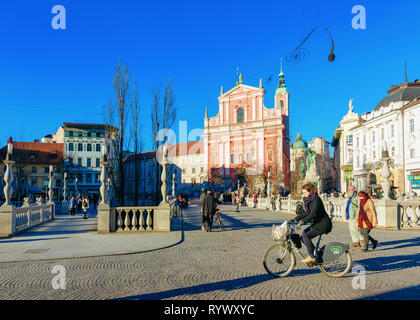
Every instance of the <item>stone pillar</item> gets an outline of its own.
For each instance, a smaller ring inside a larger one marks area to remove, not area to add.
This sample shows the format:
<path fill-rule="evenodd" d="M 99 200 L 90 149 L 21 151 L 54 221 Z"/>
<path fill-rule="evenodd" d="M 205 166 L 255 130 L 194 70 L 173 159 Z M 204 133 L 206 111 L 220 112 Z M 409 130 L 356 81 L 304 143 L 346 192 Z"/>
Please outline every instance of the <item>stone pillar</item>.
<path fill-rule="evenodd" d="M 12 171 L 12 166 L 15 162 L 9 159 L 13 151 L 13 147 L 11 143 L 9 143 L 5 161 L 3 161 L 6 166 L 6 171 L 4 176 L 5 186 L 3 190 L 5 198 L 5 202 L 0 208 L 0 237 L 6 237 L 14 235 L 15 231 L 15 216 L 13 212 L 14 208 L 10 201 L 13 191 L 12 183 L 14 179 Z"/>
<path fill-rule="evenodd" d="M 395 200 L 382 199 L 380 200 L 374 200 L 375 207 L 377 215 L 378 221 L 378 226 L 382 227 L 391 228 L 395 228 L 399 227 L 398 224 L 398 202 Z"/>
<path fill-rule="evenodd" d="M 159 231 L 170 231 L 170 206 L 167 200 L 166 187 L 167 180 L 166 177 L 166 173 L 168 162 L 168 150 L 166 146 L 167 145 L 163 145 L 162 160 L 161 162 L 163 167 L 161 177 L 162 185 L 161 190 L 162 196 L 162 200 L 158 207 L 153 210 L 153 229 Z"/>
<path fill-rule="evenodd" d="M 112 226 L 113 218 L 112 220 L 111 210 L 109 205 L 106 201 L 105 183 L 106 181 L 106 171 L 107 163 L 105 159 L 105 150 L 103 147 L 101 161 L 100 163 L 101 167 L 101 172 L 100 179 L 101 185 L 100 189 L 101 201 L 98 206 L 97 225 L 97 233 L 108 233 L 114 230 Z"/>

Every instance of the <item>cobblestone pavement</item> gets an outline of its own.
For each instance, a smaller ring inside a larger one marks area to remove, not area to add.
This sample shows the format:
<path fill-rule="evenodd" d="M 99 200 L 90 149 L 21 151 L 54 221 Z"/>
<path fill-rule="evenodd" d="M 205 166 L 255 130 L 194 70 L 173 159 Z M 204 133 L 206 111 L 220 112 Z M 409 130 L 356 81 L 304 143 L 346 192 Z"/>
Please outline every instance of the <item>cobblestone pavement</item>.
<path fill-rule="evenodd" d="M 113 299 L 117 298 L 140 299 L 192 299 L 197 300 L 294 299 L 420 299 L 420 235 L 419 231 L 375 230 L 371 234 L 379 241 L 378 249 L 365 253 L 352 251 L 354 265 L 360 264 L 366 268 L 366 290 L 353 289 L 351 284 L 356 274 L 350 274 L 340 279 L 331 279 L 322 274 L 318 268 L 308 269 L 299 261 L 296 268 L 289 277 L 282 279 L 275 279 L 268 275 L 262 265 L 262 258 L 266 249 L 273 243 L 271 239 L 271 228 L 273 223 L 279 223 L 292 215 L 275 213 L 243 207 L 236 213 L 231 206 L 222 206 L 223 232 L 216 228 L 210 233 L 205 233 L 200 230 L 200 217 L 197 204 L 193 203 L 184 213 L 184 237 L 182 243 L 170 248 L 137 254 L 30 262 L 0 264 L 0 299 Z M 323 242 L 336 241 L 350 243 L 347 225 L 343 223 L 334 223 L 333 232 L 323 238 Z M 51 271 L 55 265 L 63 265 L 66 271 L 66 289 L 53 290 L 52 281 L 55 276 Z"/>

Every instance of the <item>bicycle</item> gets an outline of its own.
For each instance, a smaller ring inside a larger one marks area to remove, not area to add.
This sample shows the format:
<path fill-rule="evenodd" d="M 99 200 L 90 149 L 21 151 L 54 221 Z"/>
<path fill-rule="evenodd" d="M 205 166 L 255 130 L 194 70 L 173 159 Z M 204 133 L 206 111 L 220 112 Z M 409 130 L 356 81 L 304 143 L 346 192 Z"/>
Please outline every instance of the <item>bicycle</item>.
<path fill-rule="evenodd" d="M 268 248 L 264 254 L 263 263 L 265 270 L 271 275 L 276 278 L 283 278 L 287 276 L 292 272 L 296 265 L 296 258 L 295 251 L 302 259 L 306 257 L 299 251 L 302 247 L 301 239 L 294 226 L 286 221 L 282 225 L 277 227 L 273 226 L 272 232 L 274 241 L 280 241 L 280 243 L 275 244 Z M 320 235 L 314 252 L 316 258 L 316 262 L 307 264 L 308 267 L 319 267 L 323 274 L 332 278 L 339 278 L 344 276 L 350 271 L 352 264 L 352 260 L 349 245 L 337 242 L 331 242 L 319 248 L 322 236 Z"/>

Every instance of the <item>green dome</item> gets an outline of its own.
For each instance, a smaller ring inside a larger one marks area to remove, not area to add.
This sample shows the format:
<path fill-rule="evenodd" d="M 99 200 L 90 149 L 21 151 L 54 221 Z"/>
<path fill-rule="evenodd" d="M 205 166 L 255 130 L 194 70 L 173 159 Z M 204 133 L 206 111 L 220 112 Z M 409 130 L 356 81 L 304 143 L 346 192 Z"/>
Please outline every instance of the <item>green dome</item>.
<path fill-rule="evenodd" d="M 301 134 L 299 133 L 296 138 L 295 143 L 294 141 L 293 148 L 296 149 L 304 149 L 306 148 L 306 144 L 303 140 Z"/>

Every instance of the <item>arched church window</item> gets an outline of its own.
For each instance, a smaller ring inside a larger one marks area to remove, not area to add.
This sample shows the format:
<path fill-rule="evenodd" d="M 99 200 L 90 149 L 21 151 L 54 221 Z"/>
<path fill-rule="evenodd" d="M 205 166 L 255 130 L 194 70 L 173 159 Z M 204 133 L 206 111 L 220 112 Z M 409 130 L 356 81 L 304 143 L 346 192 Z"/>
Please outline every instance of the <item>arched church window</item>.
<path fill-rule="evenodd" d="M 244 122 L 244 110 L 243 108 L 239 108 L 237 112 L 237 117 L 238 121 L 236 122 L 240 123 Z"/>

